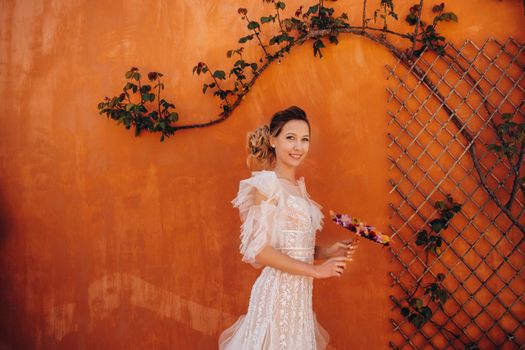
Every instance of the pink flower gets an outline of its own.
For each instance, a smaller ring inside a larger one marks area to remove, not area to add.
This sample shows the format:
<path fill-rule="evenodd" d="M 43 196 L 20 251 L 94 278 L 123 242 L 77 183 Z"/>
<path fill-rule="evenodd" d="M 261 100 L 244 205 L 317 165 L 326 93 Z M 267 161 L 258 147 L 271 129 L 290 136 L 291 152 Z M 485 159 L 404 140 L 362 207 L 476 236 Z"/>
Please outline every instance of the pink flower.
<path fill-rule="evenodd" d="M 337 224 L 355 233 L 360 236 L 373 241 L 377 243 L 383 244 L 384 246 L 388 245 L 392 238 L 376 230 L 374 226 L 367 225 L 366 223 L 362 222 L 356 217 L 350 217 L 349 215 L 337 213 L 330 210 L 330 216 L 333 221 Z"/>

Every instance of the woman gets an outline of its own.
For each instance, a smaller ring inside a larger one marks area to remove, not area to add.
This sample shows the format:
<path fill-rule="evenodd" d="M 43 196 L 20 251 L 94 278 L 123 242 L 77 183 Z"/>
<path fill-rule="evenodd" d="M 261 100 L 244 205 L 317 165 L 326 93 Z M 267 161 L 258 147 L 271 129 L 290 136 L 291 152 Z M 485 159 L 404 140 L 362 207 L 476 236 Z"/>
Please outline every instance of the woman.
<path fill-rule="evenodd" d="M 329 339 L 328 333 L 318 322 L 312 308 L 312 287 L 314 278 L 340 277 L 357 246 L 357 241 L 340 241 L 329 247 L 315 246 L 316 231 L 322 229 L 324 215 L 320 212 L 321 206 L 310 198 L 305 187 L 304 177 L 295 180 L 296 170 L 308 153 L 310 141 L 310 125 L 304 111 L 298 107 L 293 106 L 274 114 L 269 126 L 264 126 L 248 134 L 248 167 L 255 161 L 267 169 L 252 172 L 252 176 L 240 182 L 238 194 L 232 201 L 233 206 L 239 208 L 241 222 L 241 242 L 240 249 L 243 261 L 252 264 L 256 269 L 265 266 L 252 288 L 247 312 L 219 336 L 219 350 L 284 349 L 316 350 L 325 349 Z M 314 259 L 327 259 L 323 264 L 313 264 Z"/>

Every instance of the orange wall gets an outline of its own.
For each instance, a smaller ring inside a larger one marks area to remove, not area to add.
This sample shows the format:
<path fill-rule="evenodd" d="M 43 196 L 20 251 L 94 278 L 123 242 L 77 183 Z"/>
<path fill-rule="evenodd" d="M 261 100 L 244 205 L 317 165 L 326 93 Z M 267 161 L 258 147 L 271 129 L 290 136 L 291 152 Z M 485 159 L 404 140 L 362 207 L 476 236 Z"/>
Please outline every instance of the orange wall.
<path fill-rule="evenodd" d="M 341 36 L 339 46 L 327 45 L 322 61 L 313 57 L 311 43 L 295 49 L 280 65 L 274 64 L 260 77 L 250 94 L 228 120 L 210 128 L 184 131 L 160 144 L 157 134 L 134 138 L 131 132 L 99 115 L 95 105 L 105 96 L 117 95 L 124 84 L 123 73 L 132 66 L 165 73 L 166 97 L 175 103 L 183 124 L 208 120 L 218 114 L 218 101 L 200 92 L 204 80 L 191 74 L 194 65 L 202 60 L 215 69 L 227 69 L 231 64 L 225 54 L 245 32 L 245 24 L 237 17 L 237 7 L 246 7 L 253 19 L 271 11 L 259 1 L 119 1 L 105 2 L 0 1 L 0 77 L 1 81 L 0 178 L 1 233 L 0 348 L 72 349 L 142 349 L 149 348 L 214 349 L 219 332 L 246 310 L 251 286 L 259 272 L 239 260 L 239 213 L 230 206 L 240 180 L 250 175 L 244 164 L 245 132 L 268 120 L 272 113 L 293 103 L 304 108 L 312 121 L 312 149 L 298 175 L 304 175 L 311 196 L 323 205 L 326 217 L 329 209 L 347 212 L 388 231 L 389 215 L 386 97 L 385 64 L 394 62 L 387 50 L 360 37 Z M 334 349 L 386 349 L 391 335 L 388 272 L 394 268 L 387 250 L 362 240 L 359 251 L 342 279 L 315 281 L 314 308 L 331 337 Z M 447 2 L 448 9 L 457 13 L 461 23 L 443 24 L 443 32 L 457 44 L 468 38 L 480 42 L 489 36 L 524 40 L 522 0 Z M 319 240 L 324 244 L 347 236 L 327 219 Z M 334 5 L 357 20 L 362 9 L 358 2 L 338 2 Z M 413 1 L 397 1 L 401 19 Z M 290 11 L 310 3 L 287 1 Z M 259 50 L 252 46 L 247 55 L 259 55 Z"/>

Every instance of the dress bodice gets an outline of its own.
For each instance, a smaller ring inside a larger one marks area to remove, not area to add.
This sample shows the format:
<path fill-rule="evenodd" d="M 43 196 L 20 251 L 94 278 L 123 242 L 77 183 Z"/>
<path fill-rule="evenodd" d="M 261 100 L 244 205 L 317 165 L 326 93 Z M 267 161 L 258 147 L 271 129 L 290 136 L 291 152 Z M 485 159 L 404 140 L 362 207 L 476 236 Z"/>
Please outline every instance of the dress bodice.
<path fill-rule="evenodd" d="M 297 186 L 287 183 L 286 180 L 278 180 L 282 189 L 283 201 L 282 209 L 277 213 L 278 217 L 276 230 L 278 233 L 279 238 L 275 247 L 284 253 L 296 259 L 307 262 L 313 262 L 314 249 L 315 245 L 315 231 L 312 225 L 312 213 L 315 209 L 308 198 L 304 184 L 304 178 L 300 177 Z"/>

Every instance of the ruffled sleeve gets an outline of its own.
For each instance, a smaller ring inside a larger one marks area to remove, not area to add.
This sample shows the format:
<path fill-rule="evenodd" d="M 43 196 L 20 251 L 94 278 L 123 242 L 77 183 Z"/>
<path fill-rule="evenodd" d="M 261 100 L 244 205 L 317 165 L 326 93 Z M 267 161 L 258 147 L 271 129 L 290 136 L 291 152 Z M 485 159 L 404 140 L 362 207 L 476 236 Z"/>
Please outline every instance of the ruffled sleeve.
<path fill-rule="evenodd" d="M 279 189 L 278 180 L 274 173 L 269 171 L 253 171 L 251 177 L 240 181 L 239 188 L 237 195 L 231 202 L 234 208 L 238 208 L 240 217 L 242 223 L 240 227 L 240 250 L 243 262 L 250 263 L 253 267 L 258 268 L 262 266 L 255 258 L 267 244 L 274 246 L 276 242 L 275 227 L 277 208 L 279 201 Z M 266 199 L 255 205 L 255 197 L 256 191 L 263 195 Z"/>

